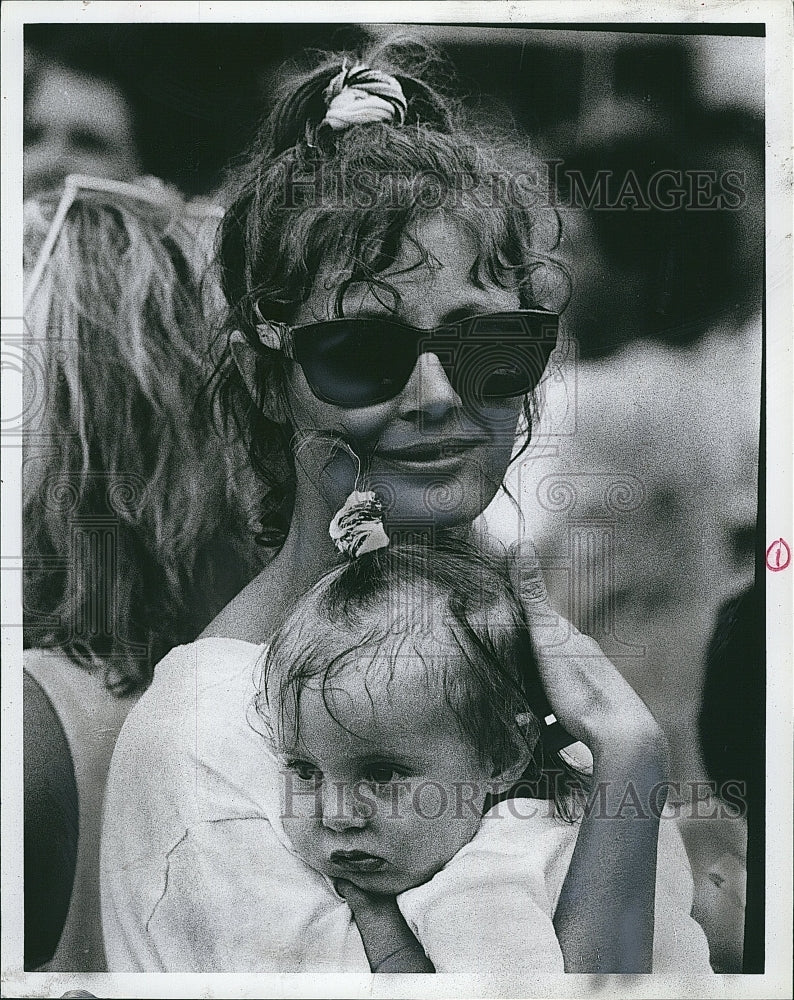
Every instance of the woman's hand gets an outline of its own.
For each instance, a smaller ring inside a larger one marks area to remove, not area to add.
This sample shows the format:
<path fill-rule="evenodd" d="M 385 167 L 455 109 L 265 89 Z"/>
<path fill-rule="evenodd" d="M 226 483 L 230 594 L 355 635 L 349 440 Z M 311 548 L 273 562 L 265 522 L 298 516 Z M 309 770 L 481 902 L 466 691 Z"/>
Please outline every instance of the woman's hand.
<path fill-rule="evenodd" d="M 578 631 L 572 624 L 552 610 L 535 548 L 531 541 L 524 540 L 508 549 L 509 567 L 514 586 L 522 601 L 530 628 L 543 685 L 557 720 L 571 736 L 587 745 L 595 757 L 612 754 L 619 748 L 637 749 L 642 747 L 666 763 L 667 745 L 664 734 L 648 708 L 601 650 L 594 640 Z"/>
<path fill-rule="evenodd" d="M 361 937 L 372 973 L 433 973 L 435 969 L 400 912 L 395 897 L 366 892 L 347 880 L 339 879 L 334 882 L 336 890 L 346 901 L 350 907 Z"/>
<path fill-rule="evenodd" d="M 509 549 L 512 580 L 525 608 L 543 684 L 557 720 L 571 736 L 585 743 L 593 753 L 592 791 L 553 920 L 567 971 L 585 973 L 640 973 L 652 971 L 656 871 L 659 813 L 664 803 L 669 764 L 666 738 L 647 707 L 591 638 L 583 635 L 551 609 L 534 545 L 527 541 Z"/>

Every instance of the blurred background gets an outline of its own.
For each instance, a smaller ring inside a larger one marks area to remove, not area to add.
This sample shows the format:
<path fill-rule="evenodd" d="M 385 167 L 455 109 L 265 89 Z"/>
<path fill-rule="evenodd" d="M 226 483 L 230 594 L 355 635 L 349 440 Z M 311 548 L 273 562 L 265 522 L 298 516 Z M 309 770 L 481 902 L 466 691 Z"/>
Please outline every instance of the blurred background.
<path fill-rule="evenodd" d="M 752 835 L 752 817 L 762 815 L 764 759 L 764 598 L 755 587 L 758 500 L 764 255 L 764 38 L 755 35 L 657 34 L 548 28 L 414 26 L 413 32 L 445 49 L 475 115 L 517 128 L 542 158 L 559 161 L 557 194 L 564 229 L 560 251 L 574 282 L 564 321 L 574 343 L 546 378 L 540 421 L 531 448 L 513 468 L 508 483 L 513 499 L 499 497 L 485 517 L 491 531 L 508 541 L 525 531 L 536 539 L 556 607 L 597 638 L 655 713 L 671 739 L 674 777 L 685 802 L 695 782 L 714 782 L 710 799 L 724 802 L 726 780 L 743 781 L 754 849 L 762 848 L 763 830 Z M 154 173 L 190 195 L 212 195 L 272 104 L 285 60 L 302 64 L 311 48 L 348 48 L 392 30 L 386 25 L 40 25 L 25 26 L 25 195 L 51 187 L 71 171 L 118 178 Z M 737 971 L 758 959 L 758 937 L 744 941 L 745 822 L 682 823 L 714 952 L 723 971 Z M 659 170 L 690 179 L 697 172 L 705 194 L 671 207 L 642 198 Z M 601 170 L 620 185 L 631 173 L 636 196 L 587 204 L 570 185 L 574 172 L 591 187 Z M 738 197 L 713 199 L 729 173 Z"/>
<path fill-rule="evenodd" d="M 620 179 L 632 171 L 643 191 L 658 171 L 700 172 L 703 197 L 698 207 L 654 208 L 625 201 L 619 208 L 561 209 L 566 228 L 564 248 L 575 275 L 575 292 L 566 314 L 584 359 L 609 353 L 626 342 L 645 335 L 680 344 L 694 342 L 713 322 L 747 320 L 758 310 L 763 278 L 763 111 L 764 89 L 763 38 L 754 36 L 642 34 L 620 31 L 414 26 L 410 29 L 447 52 L 469 105 L 482 119 L 515 125 L 545 158 L 558 160 L 558 197 L 586 207 L 581 188 L 572 190 L 568 175 L 578 173 L 588 188 L 603 170 Z M 199 24 L 37 25 L 25 27 L 25 115 L 24 180 L 26 196 L 50 186 L 71 171 L 125 179 L 146 172 L 170 181 L 188 195 L 211 195 L 221 183 L 224 168 L 246 147 L 264 113 L 270 109 L 285 61 L 301 65 L 315 48 L 347 48 L 395 30 L 389 25 Z M 741 206 L 709 207 L 709 171 L 721 192 L 724 174 L 739 171 L 732 184 L 744 194 Z"/>

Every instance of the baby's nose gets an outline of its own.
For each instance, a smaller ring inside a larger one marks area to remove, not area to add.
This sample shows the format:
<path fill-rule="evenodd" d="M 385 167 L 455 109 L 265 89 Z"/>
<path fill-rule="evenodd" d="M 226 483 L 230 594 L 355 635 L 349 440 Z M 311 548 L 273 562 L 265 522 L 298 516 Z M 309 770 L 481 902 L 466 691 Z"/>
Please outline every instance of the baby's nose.
<path fill-rule="evenodd" d="M 350 829 L 360 829 L 367 825 L 369 813 L 367 805 L 356 793 L 356 788 L 347 784 L 328 782 L 324 782 L 322 792 L 322 822 L 323 826 L 335 832 L 343 832 Z"/>

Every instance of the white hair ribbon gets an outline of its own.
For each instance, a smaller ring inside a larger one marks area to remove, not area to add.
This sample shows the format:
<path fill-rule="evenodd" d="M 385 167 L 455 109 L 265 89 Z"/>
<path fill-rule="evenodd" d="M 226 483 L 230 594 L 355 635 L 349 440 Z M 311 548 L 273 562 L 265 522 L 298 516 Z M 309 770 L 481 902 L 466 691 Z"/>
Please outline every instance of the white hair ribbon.
<path fill-rule="evenodd" d="M 368 552 L 387 547 L 389 543 L 389 538 L 385 530 L 382 518 L 383 510 L 381 502 L 373 491 L 362 492 L 354 490 L 348 497 L 343 506 L 335 515 L 329 527 L 329 534 L 338 550 L 352 559 Z"/>
<path fill-rule="evenodd" d="M 401 125 L 407 112 L 407 102 L 400 84 L 397 79 L 387 73 L 359 64 L 349 68 L 345 62 L 341 71 L 330 82 L 324 93 L 328 110 L 321 124 L 327 125 L 336 132 L 354 125 L 388 121 Z"/>

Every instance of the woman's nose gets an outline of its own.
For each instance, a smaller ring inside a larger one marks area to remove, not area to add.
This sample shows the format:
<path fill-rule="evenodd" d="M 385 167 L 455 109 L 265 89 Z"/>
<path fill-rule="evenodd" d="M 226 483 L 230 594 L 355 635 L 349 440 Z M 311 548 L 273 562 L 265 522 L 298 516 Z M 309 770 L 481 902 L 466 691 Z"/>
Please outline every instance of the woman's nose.
<path fill-rule="evenodd" d="M 427 352 L 420 355 L 409 380 L 401 396 L 402 415 L 406 417 L 427 417 L 435 420 L 446 415 L 449 411 L 462 406 L 461 399 L 453 388 L 437 355 L 433 353 Z"/>
<path fill-rule="evenodd" d="M 325 781 L 322 788 L 322 825 L 335 832 L 343 832 L 350 829 L 359 829 L 366 826 L 368 818 L 366 804 L 357 798 L 355 788 L 346 784 Z"/>

